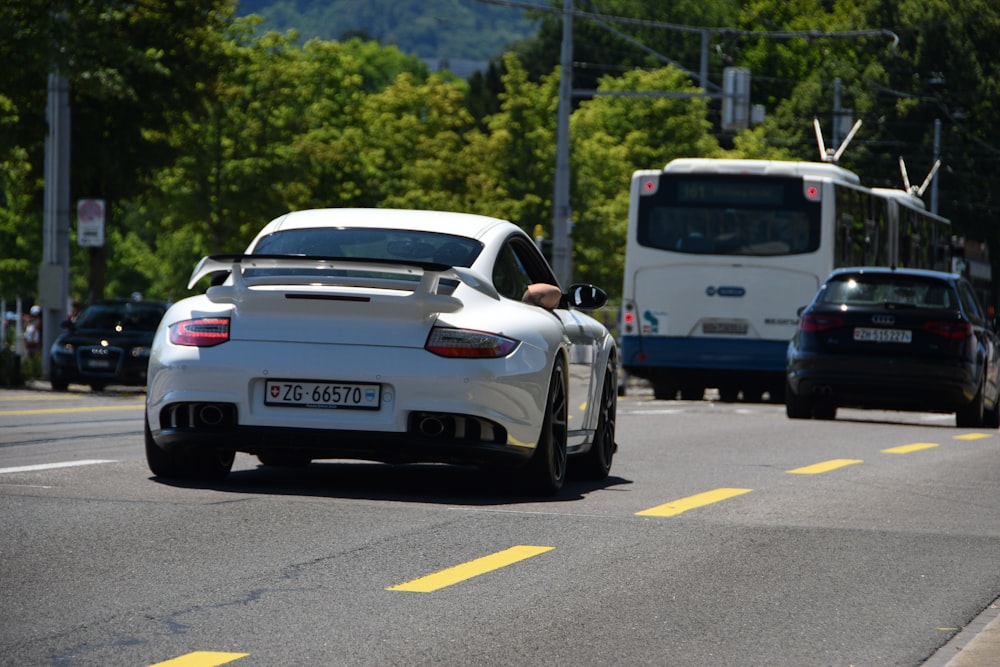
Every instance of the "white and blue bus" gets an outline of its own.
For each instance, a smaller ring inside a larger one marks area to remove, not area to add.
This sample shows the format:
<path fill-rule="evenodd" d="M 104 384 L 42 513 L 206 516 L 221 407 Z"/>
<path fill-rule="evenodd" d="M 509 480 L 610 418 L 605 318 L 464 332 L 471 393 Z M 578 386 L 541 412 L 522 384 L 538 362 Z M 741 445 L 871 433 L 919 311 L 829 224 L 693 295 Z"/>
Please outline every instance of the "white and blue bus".
<path fill-rule="evenodd" d="M 786 347 L 798 324 L 798 309 L 808 303 L 829 271 L 839 266 L 870 265 L 949 269 L 952 232 L 948 220 L 927 212 L 919 198 L 907 191 L 866 188 L 854 173 L 830 163 L 695 158 L 673 160 L 661 170 L 635 171 L 631 184 L 620 331 L 623 368 L 631 375 L 651 381 L 656 398 L 702 399 L 706 388 L 717 388 L 721 400 L 760 400 L 766 394 L 774 401 L 784 400 Z"/>

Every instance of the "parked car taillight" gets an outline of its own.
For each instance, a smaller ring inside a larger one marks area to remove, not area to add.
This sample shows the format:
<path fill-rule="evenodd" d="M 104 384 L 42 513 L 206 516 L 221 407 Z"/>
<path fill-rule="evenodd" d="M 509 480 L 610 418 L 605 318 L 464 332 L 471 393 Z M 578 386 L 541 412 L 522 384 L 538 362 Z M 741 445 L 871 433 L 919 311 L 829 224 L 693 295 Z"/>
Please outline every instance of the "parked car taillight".
<path fill-rule="evenodd" d="M 437 355 L 445 357 L 470 358 L 498 358 L 506 356 L 517 347 L 519 341 L 496 334 L 472 330 L 448 328 L 444 327 L 433 327 L 424 348 Z"/>
<path fill-rule="evenodd" d="M 229 340 L 230 318 L 198 318 L 175 323 L 169 326 L 169 338 L 170 342 L 177 345 L 201 347 L 208 347 L 218 345 Z"/>
<path fill-rule="evenodd" d="M 844 324 L 843 319 L 837 316 L 814 314 L 804 314 L 800 319 L 798 327 L 799 331 L 810 333 L 841 326 Z"/>
<path fill-rule="evenodd" d="M 962 340 L 973 336 L 973 328 L 971 324 L 967 322 L 959 320 L 950 320 L 948 321 L 931 321 L 924 323 L 923 327 L 925 331 L 935 335 L 954 340 Z"/>

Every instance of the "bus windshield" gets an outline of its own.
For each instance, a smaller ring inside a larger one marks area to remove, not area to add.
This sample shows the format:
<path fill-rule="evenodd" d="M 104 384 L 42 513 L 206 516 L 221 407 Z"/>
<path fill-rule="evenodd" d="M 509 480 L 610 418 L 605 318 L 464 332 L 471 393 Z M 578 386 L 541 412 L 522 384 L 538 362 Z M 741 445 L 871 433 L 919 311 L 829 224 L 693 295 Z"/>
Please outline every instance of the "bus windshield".
<path fill-rule="evenodd" d="M 682 253 L 748 256 L 777 256 L 816 252 L 820 243 L 820 204 L 804 198 L 802 179 L 782 177 L 672 174 L 661 177 L 657 193 L 639 198 L 637 240 L 643 246 Z"/>

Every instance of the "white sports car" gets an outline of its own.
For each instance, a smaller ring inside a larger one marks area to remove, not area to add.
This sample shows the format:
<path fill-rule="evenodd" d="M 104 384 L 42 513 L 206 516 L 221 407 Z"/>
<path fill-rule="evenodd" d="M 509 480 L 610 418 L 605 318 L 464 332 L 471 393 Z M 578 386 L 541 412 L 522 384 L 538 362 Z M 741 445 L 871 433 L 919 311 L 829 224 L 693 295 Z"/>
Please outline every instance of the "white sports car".
<path fill-rule="evenodd" d="M 500 219 L 459 213 L 379 209 L 320 209 L 288 213 L 265 225 L 243 254 L 204 257 L 190 278 L 189 289 L 210 274 L 212 285 L 205 293 L 176 302 L 165 315 L 155 336 L 149 361 L 145 440 L 148 465 L 161 478 L 220 479 L 229 473 L 236 451 L 256 455 L 264 465 L 305 465 L 314 459 L 358 459 L 389 462 L 434 462 L 515 468 L 535 492 L 556 493 L 562 486 L 569 466 L 592 479 L 607 477 L 615 450 L 618 350 L 604 325 L 580 311 L 604 306 L 608 295 L 592 285 L 573 285 L 564 294 L 533 240 L 516 225 Z"/>

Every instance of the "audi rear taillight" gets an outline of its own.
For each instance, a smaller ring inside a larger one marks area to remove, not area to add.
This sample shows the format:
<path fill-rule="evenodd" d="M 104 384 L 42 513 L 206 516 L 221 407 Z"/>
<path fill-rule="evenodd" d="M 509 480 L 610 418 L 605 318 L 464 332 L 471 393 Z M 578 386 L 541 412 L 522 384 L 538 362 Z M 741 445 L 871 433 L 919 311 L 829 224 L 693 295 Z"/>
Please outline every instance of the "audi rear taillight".
<path fill-rule="evenodd" d="M 841 317 L 831 315 L 813 314 L 804 314 L 800 319 L 798 327 L 799 331 L 807 333 L 817 332 L 841 326 L 845 323 Z"/>
<path fill-rule="evenodd" d="M 230 318 L 196 318 L 175 323 L 169 326 L 169 339 L 171 343 L 184 346 L 209 347 L 221 344 L 229 340 Z"/>
<path fill-rule="evenodd" d="M 474 330 L 434 327 L 431 331 L 424 348 L 439 356 L 455 358 L 498 358 L 506 356 L 517 347 L 519 341 L 496 334 Z"/>
<path fill-rule="evenodd" d="M 962 340 L 971 337 L 974 333 L 972 325 L 967 322 L 959 320 L 951 320 L 947 321 L 931 321 L 924 323 L 923 329 L 929 333 L 952 340 Z"/>

